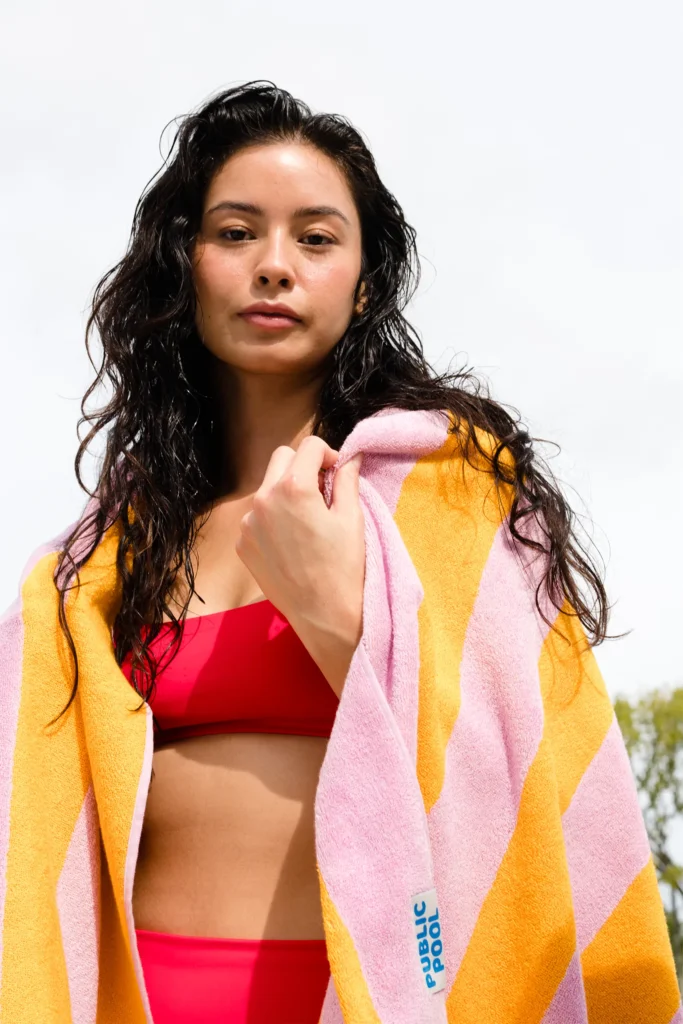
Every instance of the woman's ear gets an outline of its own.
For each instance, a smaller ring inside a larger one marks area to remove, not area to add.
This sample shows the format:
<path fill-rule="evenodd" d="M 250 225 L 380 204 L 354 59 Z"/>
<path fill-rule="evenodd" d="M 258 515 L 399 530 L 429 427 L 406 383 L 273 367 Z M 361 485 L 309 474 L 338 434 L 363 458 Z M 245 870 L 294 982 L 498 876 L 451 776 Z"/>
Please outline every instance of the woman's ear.
<path fill-rule="evenodd" d="M 366 290 L 366 283 L 364 279 L 360 284 L 359 293 L 359 297 L 354 308 L 354 312 L 361 313 L 365 306 L 367 301 Z"/>

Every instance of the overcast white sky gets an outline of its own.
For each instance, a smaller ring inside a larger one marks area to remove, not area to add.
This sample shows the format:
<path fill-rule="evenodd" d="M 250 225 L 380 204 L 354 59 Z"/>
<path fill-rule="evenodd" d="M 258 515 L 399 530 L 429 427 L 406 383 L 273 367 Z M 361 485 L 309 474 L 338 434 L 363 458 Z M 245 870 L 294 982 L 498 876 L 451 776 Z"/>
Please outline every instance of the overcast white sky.
<path fill-rule="evenodd" d="M 342 7 L 309 3 L 120 2 L 107 6 L 68 0 L 59 4 L 5 3 L 0 24 L 0 100 L 3 130 L 0 278 L 3 311 L 0 416 L 3 444 L 1 524 L 5 539 L 0 608 L 12 601 L 29 552 L 79 516 L 85 499 L 73 473 L 80 400 L 93 375 L 84 349 L 84 326 L 95 283 L 125 250 L 136 200 L 160 164 L 160 138 L 166 123 L 194 108 L 219 89 L 255 78 L 268 78 L 318 109 L 345 114 L 365 134 L 386 183 L 417 230 L 424 278 L 408 314 L 421 334 L 428 358 L 440 369 L 465 360 L 489 379 L 496 399 L 519 408 L 533 433 L 559 442 L 563 454 L 552 463 L 562 479 L 578 490 L 574 501 L 595 523 L 595 539 L 608 562 L 607 583 L 615 608 L 611 628 L 633 632 L 596 650 L 611 695 L 683 682 L 680 652 L 682 471 L 681 416 L 683 296 L 682 9 L 674 0 L 579 0 L 570 4 L 528 2 L 345 3 Z"/>

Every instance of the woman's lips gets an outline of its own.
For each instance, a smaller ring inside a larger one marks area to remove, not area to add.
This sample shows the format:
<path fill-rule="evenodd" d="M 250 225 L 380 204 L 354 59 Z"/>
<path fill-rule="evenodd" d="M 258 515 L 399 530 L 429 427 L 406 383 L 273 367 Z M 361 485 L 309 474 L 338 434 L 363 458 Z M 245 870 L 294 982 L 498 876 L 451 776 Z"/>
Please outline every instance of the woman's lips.
<path fill-rule="evenodd" d="M 256 312 L 252 313 L 240 314 L 241 317 L 256 326 L 272 330 L 279 330 L 297 325 L 300 321 L 282 314 L 267 314 Z"/>

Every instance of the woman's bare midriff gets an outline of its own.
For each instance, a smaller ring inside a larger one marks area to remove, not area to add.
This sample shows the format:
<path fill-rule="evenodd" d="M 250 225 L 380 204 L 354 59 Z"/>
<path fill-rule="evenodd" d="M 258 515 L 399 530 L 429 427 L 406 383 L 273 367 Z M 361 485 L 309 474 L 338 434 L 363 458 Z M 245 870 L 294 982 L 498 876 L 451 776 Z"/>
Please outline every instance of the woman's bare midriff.
<path fill-rule="evenodd" d="M 314 804 L 318 780 L 328 741 L 325 737 L 256 733 L 221 733 L 186 739 L 156 748 L 134 881 L 133 912 L 136 927 L 155 931 L 230 938 L 324 939 L 324 933 L 315 855 Z M 234 551 L 241 516 L 251 508 L 251 495 L 220 500 L 197 537 L 195 552 L 197 558 L 196 587 L 206 603 L 202 605 L 193 594 L 188 609 L 188 617 L 254 602 L 264 596 Z"/>
<path fill-rule="evenodd" d="M 157 749 L 153 757 L 154 776 L 149 791 L 134 884 L 133 909 L 137 928 L 184 934 L 233 938 L 324 939 L 315 851 L 313 810 L 318 777 L 328 740 L 323 737 L 253 734 L 221 734 L 191 738 Z"/>

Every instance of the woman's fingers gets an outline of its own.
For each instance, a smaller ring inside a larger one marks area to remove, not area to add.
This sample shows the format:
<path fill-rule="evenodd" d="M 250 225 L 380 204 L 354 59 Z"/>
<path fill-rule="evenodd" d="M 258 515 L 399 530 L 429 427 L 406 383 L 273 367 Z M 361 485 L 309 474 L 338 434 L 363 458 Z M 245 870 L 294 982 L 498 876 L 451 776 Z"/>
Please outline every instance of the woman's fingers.
<path fill-rule="evenodd" d="M 301 441 L 292 460 L 282 474 L 296 480 L 297 484 L 307 490 L 314 491 L 319 491 L 319 476 L 320 472 L 329 468 L 336 462 L 339 452 L 333 449 L 321 438 L 315 435 L 307 435 Z"/>
<path fill-rule="evenodd" d="M 359 452 L 336 471 L 333 484 L 332 507 L 341 511 L 353 509 L 359 506 L 359 481 L 360 469 L 364 453 Z"/>
<path fill-rule="evenodd" d="M 320 438 L 314 435 L 309 435 L 301 440 L 297 451 L 288 446 L 280 446 L 273 451 L 261 484 L 254 495 L 257 503 L 262 499 L 266 499 L 274 487 L 285 477 L 296 480 L 296 486 L 306 490 L 323 492 L 321 474 L 336 462 L 339 453 Z M 249 514 L 243 518 L 248 519 Z"/>
<path fill-rule="evenodd" d="M 296 453 L 293 448 L 286 446 L 279 446 L 272 452 L 263 480 L 258 490 L 262 495 L 269 491 L 279 480 L 285 473 L 295 457 Z"/>
<path fill-rule="evenodd" d="M 308 435 L 302 439 L 296 452 L 295 457 L 290 468 L 290 472 L 303 479 L 310 482 L 312 487 L 317 487 L 318 473 L 331 467 L 336 461 L 339 454 L 337 450 L 333 449 L 321 438 L 316 435 Z"/>

